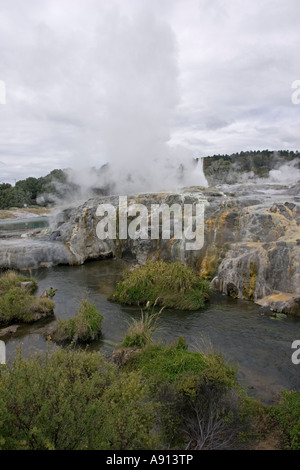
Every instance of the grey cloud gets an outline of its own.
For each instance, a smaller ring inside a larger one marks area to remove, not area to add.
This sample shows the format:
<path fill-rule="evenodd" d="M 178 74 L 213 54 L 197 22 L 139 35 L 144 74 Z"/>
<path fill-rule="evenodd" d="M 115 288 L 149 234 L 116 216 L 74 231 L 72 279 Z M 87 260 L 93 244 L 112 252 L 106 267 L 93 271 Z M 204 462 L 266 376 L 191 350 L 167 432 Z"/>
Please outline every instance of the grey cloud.
<path fill-rule="evenodd" d="M 299 108 L 291 103 L 291 83 L 300 78 L 299 47 L 300 43 L 299 24 L 300 0 L 213 0 L 163 0 L 100 0 L 50 0 L 12 0 L 1 4 L 0 27 L 0 80 L 6 80 L 7 104 L 0 106 L 0 156 L 11 179 L 47 173 L 54 168 L 86 165 L 99 167 L 107 161 L 111 162 L 119 179 L 127 171 L 136 171 L 141 181 L 144 170 L 154 182 L 166 181 L 176 169 L 180 160 L 188 161 L 196 151 L 203 155 L 210 153 L 227 153 L 256 148 L 282 148 L 299 149 Z"/>

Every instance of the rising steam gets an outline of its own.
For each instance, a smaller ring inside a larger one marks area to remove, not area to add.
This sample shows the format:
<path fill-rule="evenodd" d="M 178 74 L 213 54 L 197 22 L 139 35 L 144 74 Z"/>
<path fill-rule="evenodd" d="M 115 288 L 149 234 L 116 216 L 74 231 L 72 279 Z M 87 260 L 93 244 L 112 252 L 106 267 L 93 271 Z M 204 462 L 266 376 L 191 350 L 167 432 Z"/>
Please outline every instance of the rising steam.
<path fill-rule="evenodd" d="M 100 171 L 92 171 L 84 166 L 82 162 L 89 163 L 89 155 L 79 155 L 73 163 L 72 180 L 82 188 L 82 192 L 86 193 L 91 187 L 109 187 L 112 192 L 119 194 L 172 189 L 190 185 L 207 185 L 201 166 L 196 163 L 190 150 L 180 147 L 173 148 L 169 145 L 171 124 L 179 100 L 177 54 L 176 38 L 168 24 L 157 16 L 150 7 L 134 11 L 131 16 L 118 14 L 114 16 L 106 35 L 102 32 L 101 40 L 103 72 L 99 86 L 101 90 L 101 103 L 98 117 L 99 139 L 101 143 L 99 147 L 99 161 L 109 163 Z M 107 53 L 103 54 L 103 43 L 106 43 Z"/>

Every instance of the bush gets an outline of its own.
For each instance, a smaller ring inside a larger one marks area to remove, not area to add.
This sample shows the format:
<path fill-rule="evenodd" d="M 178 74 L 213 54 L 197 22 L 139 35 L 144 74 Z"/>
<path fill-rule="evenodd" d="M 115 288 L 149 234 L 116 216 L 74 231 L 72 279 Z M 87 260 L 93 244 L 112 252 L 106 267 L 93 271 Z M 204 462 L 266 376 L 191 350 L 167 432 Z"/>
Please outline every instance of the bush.
<path fill-rule="evenodd" d="M 136 305 L 156 304 L 164 307 L 185 310 L 196 310 L 204 306 L 204 302 L 209 298 L 210 289 L 209 282 L 200 278 L 190 267 L 179 263 L 169 263 L 159 260 L 159 261 L 148 263 L 144 266 L 140 266 L 133 270 L 128 269 L 124 274 L 124 280 L 118 283 L 115 293 L 109 299 L 119 302 L 123 304 Z"/>
<path fill-rule="evenodd" d="M 226 364 L 221 356 L 213 353 L 207 355 L 189 351 L 184 338 L 180 337 L 172 345 L 149 344 L 138 353 L 131 356 L 125 366 L 125 370 L 137 370 L 141 372 L 160 406 L 160 425 L 164 440 L 164 448 L 185 448 L 190 450 L 207 449 L 228 449 L 245 445 L 240 442 L 239 438 L 242 431 L 246 435 L 249 422 L 247 415 L 242 413 L 244 409 L 244 397 L 237 385 L 235 374 L 235 370 Z"/>
<path fill-rule="evenodd" d="M 83 300 L 81 303 L 78 311 L 74 317 L 68 320 L 59 320 L 56 326 L 50 334 L 51 339 L 56 342 L 83 342 L 92 341 L 98 338 L 101 334 L 101 329 L 103 317 L 97 309 L 96 306 L 87 300 Z"/>
<path fill-rule="evenodd" d="M 0 449 L 9 450 L 80 450 L 145 449 L 157 446 L 153 435 L 155 420 L 154 407 L 149 397 L 148 390 L 139 373 L 119 374 L 116 368 L 97 352 L 88 352 L 69 348 L 41 355 L 32 356 L 26 359 L 19 353 L 11 366 L 0 366 Z"/>
<path fill-rule="evenodd" d="M 289 392 L 285 391 L 282 393 L 282 397 L 278 405 L 274 406 L 271 411 L 271 415 L 279 425 L 284 436 L 285 440 L 285 445 L 289 446 L 293 450 L 300 450 L 300 394 L 295 391 Z"/>
<path fill-rule="evenodd" d="M 174 392 L 174 401 L 171 408 L 168 406 L 169 414 L 177 418 L 178 424 L 176 431 L 176 438 L 182 437 L 185 441 L 185 448 L 188 450 L 206 450 L 239 449 L 246 445 L 242 442 L 240 434 L 244 436 L 249 429 L 249 419 L 243 415 L 243 401 L 237 389 L 233 387 L 229 387 L 225 382 L 221 383 L 215 380 L 208 380 L 203 376 L 197 377 L 191 374 L 189 374 L 177 383 Z M 168 429 L 169 423 L 166 424 Z"/>
<path fill-rule="evenodd" d="M 37 282 L 33 279 L 19 275 L 11 271 L 9 271 L 0 277 L 0 325 L 7 325 L 16 322 L 32 322 L 49 315 L 53 314 L 54 302 L 46 298 L 37 298 L 32 295 L 37 287 Z M 25 287 L 21 287 L 21 282 L 25 282 L 29 283 Z"/>
<path fill-rule="evenodd" d="M 247 414 L 243 408 L 243 400 L 236 385 L 234 371 L 223 362 L 220 356 L 188 352 L 185 340 L 180 338 L 170 346 L 150 344 L 135 355 L 135 360 L 120 370 L 98 353 L 67 348 L 23 358 L 20 350 L 12 364 L 0 366 L 0 450 L 44 450 L 48 449 L 65 450 L 128 450 L 151 449 L 204 449 L 241 448 L 240 434 L 248 428 Z"/>
<path fill-rule="evenodd" d="M 132 372 L 119 374 L 111 385 L 105 391 L 102 398 L 103 408 L 103 413 L 105 417 L 101 431 L 101 448 L 117 450 L 126 450 L 155 449 L 159 448 L 159 435 L 155 430 L 158 406 L 153 400 L 150 395 L 149 389 L 142 376 L 137 370 Z"/>

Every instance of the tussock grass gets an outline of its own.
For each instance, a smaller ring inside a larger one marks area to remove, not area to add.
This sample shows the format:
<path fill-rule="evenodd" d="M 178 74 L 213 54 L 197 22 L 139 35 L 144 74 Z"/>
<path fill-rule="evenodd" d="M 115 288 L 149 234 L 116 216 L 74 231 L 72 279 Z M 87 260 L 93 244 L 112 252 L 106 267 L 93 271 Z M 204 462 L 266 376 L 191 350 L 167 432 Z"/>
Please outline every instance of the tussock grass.
<path fill-rule="evenodd" d="M 6 325 L 17 322 L 26 322 L 24 323 L 35 321 L 41 316 L 46 316 L 52 314 L 55 304 L 54 302 L 47 298 L 37 298 L 32 294 L 37 288 L 37 284 L 36 280 L 20 275 L 13 271 L 8 271 L 0 277 L 0 325 Z M 31 282 L 24 288 L 20 287 L 22 282 Z"/>
<path fill-rule="evenodd" d="M 205 301 L 209 298 L 210 290 L 209 282 L 200 278 L 191 268 L 178 262 L 174 263 L 160 261 L 150 262 L 133 270 L 131 269 L 126 270 L 124 274 L 124 280 L 118 283 L 114 294 L 109 298 L 122 304 L 138 305 L 142 306 L 148 303 L 152 305 L 156 304 L 163 307 L 184 310 L 196 310 L 204 306 Z"/>
<path fill-rule="evenodd" d="M 36 280 L 31 278 L 26 277 L 22 275 L 18 274 L 14 271 L 13 270 L 9 270 L 2 274 L 0 278 L 0 295 L 3 295 L 8 290 L 12 288 L 19 287 L 20 287 L 22 281 L 23 282 L 31 282 L 32 286 L 29 291 L 32 295 L 35 290 L 36 290 L 38 286 Z"/>
<path fill-rule="evenodd" d="M 78 311 L 74 317 L 68 320 L 59 320 L 55 328 L 50 334 L 52 341 L 57 342 L 70 342 L 74 343 L 79 342 L 86 342 L 96 340 L 101 334 L 101 329 L 103 317 L 97 309 L 95 305 L 85 299 L 81 303 Z"/>
<path fill-rule="evenodd" d="M 158 329 L 157 322 L 162 310 L 162 308 L 160 311 L 155 313 L 147 311 L 145 313 L 142 309 L 140 319 L 136 319 L 132 320 L 130 324 L 125 337 L 121 345 L 122 347 L 137 348 L 142 348 L 151 343 L 153 335 Z"/>

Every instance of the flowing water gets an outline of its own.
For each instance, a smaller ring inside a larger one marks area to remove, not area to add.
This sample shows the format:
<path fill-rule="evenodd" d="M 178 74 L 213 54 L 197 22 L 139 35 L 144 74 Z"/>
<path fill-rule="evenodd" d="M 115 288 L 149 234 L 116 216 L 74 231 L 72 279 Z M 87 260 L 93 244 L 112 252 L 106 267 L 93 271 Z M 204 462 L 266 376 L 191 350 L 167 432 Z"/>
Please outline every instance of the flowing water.
<path fill-rule="evenodd" d="M 261 398 L 266 404 L 275 400 L 283 389 L 300 391 L 300 365 L 294 365 L 291 360 L 292 353 L 291 344 L 296 339 L 300 339 L 300 319 L 287 318 L 278 320 L 271 317 L 270 312 L 250 302 L 238 300 L 215 293 L 205 308 L 195 312 L 189 312 L 165 310 L 161 314 L 160 329 L 156 334 L 156 338 L 170 344 L 178 336 L 185 336 L 190 349 L 207 352 L 212 349 L 216 352 L 222 353 L 226 361 L 238 368 L 238 380 L 247 390 L 248 394 Z M 88 347 L 99 350 L 107 355 L 111 354 L 115 344 L 123 340 L 130 319 L 139 317 L 141 309 L 121 306 L 107 300 L 108 295 L 113 291 L 116 283 L 121 277 L 123 269 L 126 265 L 124 261 L 111 259 L 91 262 L 78 266 L 59 266 L 51 268 L 34 270 L 31 274 L 38 280 L 39 288 L 38 295 L 51 287 L 58 289 L 54 298 L 56 303 L 55 318 L 32 325 L 20 326 L 15 335 L 7 341 L 7 359 L 13 359 L 17 346 L 22 343 L 24 353 L 47 350 L 47 343 L 43 334 L 56 319 L 73 317 L 81 300 L 87 297 L 96 304 L 103 315 L 103 337 Z"/>

